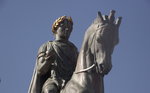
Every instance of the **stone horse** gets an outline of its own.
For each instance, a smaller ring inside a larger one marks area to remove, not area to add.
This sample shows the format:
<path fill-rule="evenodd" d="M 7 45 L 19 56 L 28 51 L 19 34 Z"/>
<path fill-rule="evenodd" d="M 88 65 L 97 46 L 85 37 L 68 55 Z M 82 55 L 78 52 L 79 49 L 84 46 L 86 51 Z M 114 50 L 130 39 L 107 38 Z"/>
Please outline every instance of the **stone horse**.
<path fill-rule="evenodd" d="M 118 32 L 119 26 L 121 22 L 121 17 L 119 17 L 115 22 L 115 18 L 114 15 L 115 11 L 113 9 L 108 16 L 102 16 L 100 12 L 98 12 L 98 16 L 97 17 L 85 33 L 84 39 L 80 51 L 78 58 L 75 72 L 73 74 L 71 79 L 61 91 L 60 93 L 104 93 L 104 86 L 103 81 L 104 75 L 108 74 L 112 67 L 111 58 L 111 56 L 113 52 L 114 46 L 118 43 L 119 39 L 118 36 Z"/>

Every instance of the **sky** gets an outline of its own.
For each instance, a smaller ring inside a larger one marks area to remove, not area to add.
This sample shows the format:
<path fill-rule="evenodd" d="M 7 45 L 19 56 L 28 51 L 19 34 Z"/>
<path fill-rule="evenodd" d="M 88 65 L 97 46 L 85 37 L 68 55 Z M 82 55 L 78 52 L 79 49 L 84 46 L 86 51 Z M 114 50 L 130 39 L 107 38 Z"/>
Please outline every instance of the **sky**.
<path fill-rule="evenodd" d="M 110 10 L 116 10 L 116 17 L 122 16 L 123 18 L 120 28 L 119 35 L 120 41 L 118 45 L 116 46 L 112 56 L 112 61 L 113 67 L 110 73 L 106 75 L 104 79 L 105 93 L 150 93 L 150 48 L 150 13 L 150 0 L 0 0 L 0 93 L 27 93 L 28 89 L 31 79 L 34 67 L 38 49 L 42 44 L 46 42 L 54 39 L 53 35 L 51 31 L 51 27 L 54 21 L 59 17 L 64 15 L 72 17 L 74 24 L 73 31 L 70 37 L 70 41 L 72 41 L 78 48 L 80 50 L 84 34 L 84 33 L 88 27 L 93 21 L 97 15 L 97 12 L 100 11 L 104 15 L 108 15 Z"/>

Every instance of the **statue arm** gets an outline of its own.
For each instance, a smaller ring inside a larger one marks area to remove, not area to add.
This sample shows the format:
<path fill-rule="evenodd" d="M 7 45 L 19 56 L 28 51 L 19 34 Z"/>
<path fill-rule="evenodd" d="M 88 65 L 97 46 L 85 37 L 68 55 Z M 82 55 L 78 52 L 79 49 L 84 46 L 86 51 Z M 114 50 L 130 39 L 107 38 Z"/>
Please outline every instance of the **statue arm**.
<path fill-rule="evenodd" d="M 43 75 L 47 73 L 50 68 L 51 64 L 53 61 L 52 59 L 54 59 L 54 51 L 51 49 L 47 50 L 47 44 L 43 44 L 39 49 L 37 59 L 37 69 L 38 75 Z"/>

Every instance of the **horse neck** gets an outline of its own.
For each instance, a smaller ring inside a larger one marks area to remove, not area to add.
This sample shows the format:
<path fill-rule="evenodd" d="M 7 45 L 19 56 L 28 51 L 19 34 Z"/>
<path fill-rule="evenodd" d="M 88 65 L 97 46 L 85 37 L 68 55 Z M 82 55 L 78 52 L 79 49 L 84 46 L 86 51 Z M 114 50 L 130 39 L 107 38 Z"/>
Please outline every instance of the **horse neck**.
<path fill-rule="evenodd" d="M 86 69 L 90 67 L 94 64 L 95 64 L 94 61 L 95 63 L 94 59 L 95 61 L 93 54 L 91 53 L 91 49 L 88 47 L 92 47 L 88 44 L 87 45 L 88 42 L 84 43 L 83 42 L 84 46 L 83 44 L 79 54 L 78 58 L 75 72 L 79 72 L 83 70 L 84 69 Z M 97 74 L 96 71 L 96 69 L 94 68 L 91 68 L 91 69 L 85 72 L 81 72 L 83 77 L 85 77 L 85 78 L 89 76 L 90 78 L 92 76 L 93 78 L 93 76 L 95 73 L 95 76 Z M 90 71 L 93 71 L 95 72 L 94 73 L 92 72 Z M 94 70 L 93 69 L 95 69 L 95 71 Z"/>
<path fill-rule="evenodd" d="M 90 90 L 91 92 L 89 93 L 104 93 L 103 90 L 104 90 L 103 85 L 103 78 L 100 74 L 96 73 L 96 70 L 94 73 L 89 71 L 88 72 L 84 72 L 76 74 L 73 75 L 73 80 L 76 80 L 78 83 L 79 84 L 88 88 L 88 89 L 92 89 Z M 85 35 L 82 45 L 81 49 L 80 50 L 78 58 L 75 72 L 77 72 L 87 68 L 93 65 L 94 63 L 94 59 L 93 55 L 92 55 L 89 47 L 91 47 L 89 43 L 90 39 L 90 37 L 88 37 L 92 34 L 90 33 L 91 34 L 87 33 L 86 34 L 88 35 Z"/>
<path fill-rule="evenodd" d="M 82 46 L 80 50 L 78 58 L 76 67 L 76 71 L 79 71 L 89 67 L 92 65 L 92 61 L 88 59 L 87 60 L 87 56 L 89 56 L 89 50 L 88 46 L 89 48 L 88 43 L 88 38 L 84 38 L 84 40 L 82 44 Z"/>
<path fill-rule="evenodd" d="M 87 68 L 86 57 L 86 52 L 82 50 L 81 50 L 78 57 L 76 68 L 76 72 L 77 72 L 86 68 Z"/>
<path fill-rule="evenodd" d="M 91 55 L 90 51 L 91 52 L 90 50 L 89 50 L 91 46 L 92 45 L 88 43 L 91 42 L 91 37 L 93 40 L 94 35 L 94 31 L 90 29 L 93 29 L 93 26 L 90 26 L 88 29 L 88 31 L 86 31 L 82 45 L 80 51 L 77 62 L 77 66 L 76 70 L 81 70 L 91 66 L 93 64 L 92 60 L 87 58 L 88 55 L 90 58 L 89 53 Z"/>
<path fill-rule="evenodd" d="M 104 93 L 103 90 L 104 92 L 103 83 L 103 78 L 100 74 L 96 73 L 96 69 L 94 72 L 90 72 L 93 70 L 91 70 L 87 72 L 83 72 L 75 75 L 76 78 L 75 79 L 81 86 L 85 86 L 89 91 L 92 91 L 89 93 Z M 94 63 L 92 62 L 87 61 L 87 59 L 88 59 L 90 55 L 89 56 L 84 53 L 84 51 L 80 51 L 80 52 L 77 63 L 76 70 L 77 71 L 79 71 L 89 67 Z"/>

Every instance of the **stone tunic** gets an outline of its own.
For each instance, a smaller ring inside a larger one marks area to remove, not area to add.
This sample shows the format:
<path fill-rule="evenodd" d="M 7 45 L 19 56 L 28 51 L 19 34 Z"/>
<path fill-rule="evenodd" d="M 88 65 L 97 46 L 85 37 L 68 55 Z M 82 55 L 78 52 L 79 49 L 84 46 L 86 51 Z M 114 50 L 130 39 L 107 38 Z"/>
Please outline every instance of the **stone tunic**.
<path fill-rule="evenodd" d="M 78 53 L 77 49 L 74 44 L 68 41 L 67 42 L 63 41 L 58 41 L 54 40 L 56 41 L 50 41 L 45 43 L 39 48 L 38 55 L 37 59 L 41 56 L 45 56 L 46 52 L 48 51 L 52 54 L 49 59 L 48 61 L 51 61 L 51 65 L 49 67 L 48 71 L 41 76 L 39 77 L 37 72 L 35 73 L 31 82 L 30 88 L 29 90 L 30 92 L 28 93 L 41 93 L 42 89 L 42 86 L 44 89 L 44 87 L 53 83 L 55 83 L 58 87 L 60 89 L 66 84 L 71 77 L 75 69 L 78 55 Z M 38 64 L 38 60 L 37 60 L 37 64 L 35 68 L 35 71 L 37 71 Z M 40 90 L 40 92 L 32 92 L 32 90 Z M 37 77 L 38 75 L 38 79 L 34 80 L 34 77 Z M 31 89 L 34 88 L 36 89 Z M 37 85 L 34 85 L 35 84 Z"/>

